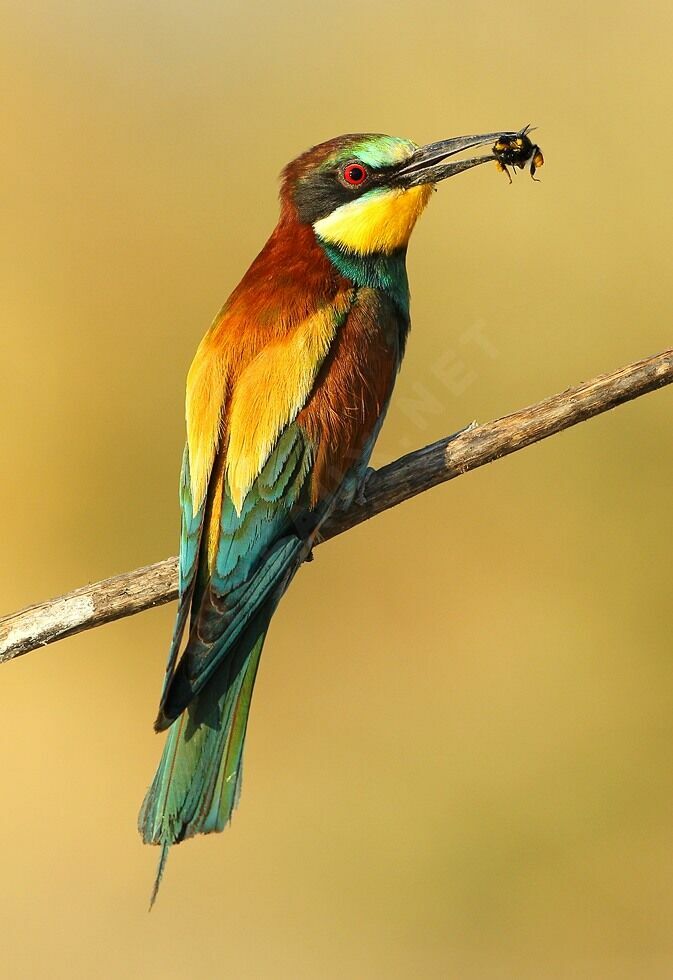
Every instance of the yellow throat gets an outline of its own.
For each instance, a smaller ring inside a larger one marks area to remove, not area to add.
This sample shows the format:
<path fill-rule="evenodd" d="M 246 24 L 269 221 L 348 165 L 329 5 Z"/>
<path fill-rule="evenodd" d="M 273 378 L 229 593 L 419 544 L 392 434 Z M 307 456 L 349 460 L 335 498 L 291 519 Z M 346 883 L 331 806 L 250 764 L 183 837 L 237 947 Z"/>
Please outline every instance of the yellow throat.
<path fill-rule="evenodd" d="M 431 184 L 405 189 L 374 190 L 337 208 L 330 214 L 314 223 L 314 230 L 323 241 L 340 246 L 358 254 L 389 253 L 406 246 L 418 218 L 427 204 L 433 189 Z"/>

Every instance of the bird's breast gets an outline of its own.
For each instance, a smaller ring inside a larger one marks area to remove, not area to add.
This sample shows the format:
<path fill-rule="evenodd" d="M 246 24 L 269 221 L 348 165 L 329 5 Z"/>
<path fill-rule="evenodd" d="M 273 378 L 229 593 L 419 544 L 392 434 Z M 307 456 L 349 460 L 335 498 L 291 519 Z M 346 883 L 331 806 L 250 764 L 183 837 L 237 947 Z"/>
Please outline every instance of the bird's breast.
<path fill-rule="evenodd" d="M 386 294 L 372 288 L 361 288 L 347 317 L 337 332 L 333 345 L 305 407 L 296 418 L 314 447 L 314 465 L 312 473 L 311 499 L 314 504 L 334 492 L 352 467 L 358 463 L 389 401 L 400 361 L 403 347 L 402 337 L 408 324 L 407 318 Z"/>

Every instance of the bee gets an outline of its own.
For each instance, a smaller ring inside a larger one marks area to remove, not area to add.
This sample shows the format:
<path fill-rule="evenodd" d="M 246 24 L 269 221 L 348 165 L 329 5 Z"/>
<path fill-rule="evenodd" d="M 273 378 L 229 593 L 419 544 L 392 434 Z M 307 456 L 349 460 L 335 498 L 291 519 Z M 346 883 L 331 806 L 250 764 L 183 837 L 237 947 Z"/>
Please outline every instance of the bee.
<path fill-rule="evenodd" d="M 539 146 L 532 143 L 528 135 L 533 129 L 528 125 L 515 134 L 504 134 L 500 136 L 494 145 L 492 151 L 496 159 L 496 165 L 499 170 L 506 173 L 511 185 L 512 181 L 508 166 L 522 170 L 528 165 L 532 180 L 539 180 L 535 176 L 536 170 L 544 164 L 544 158 Z"/>

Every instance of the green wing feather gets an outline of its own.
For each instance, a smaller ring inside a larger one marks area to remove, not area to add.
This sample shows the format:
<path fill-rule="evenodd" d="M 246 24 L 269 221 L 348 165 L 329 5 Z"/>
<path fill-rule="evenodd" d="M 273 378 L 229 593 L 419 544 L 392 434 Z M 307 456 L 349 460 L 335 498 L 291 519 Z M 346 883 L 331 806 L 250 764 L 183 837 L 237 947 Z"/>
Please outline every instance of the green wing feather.
<path fill-rule="evenodd" d="M 178 608 L 167 663 L 162 698 L 165 694 L 176 665 L 180 646 L 190 612 L 197 574 L 199 553 L 204 521 L 206 502 L 202 503 L 198 511 L 194 513 L 192 503 L 188 448 L 185 446 L 181 471 L 180 485 L 181 531 L 178 567 Z"/>
<path fill-rule="evenodd" d="M 220 538 L 215 562 L 195 613 L 188 643 L 180 662 L 165 688 L 156 728 L 163 729 L 170 725 L 213 676 L 220 665 L 238 645 L 244 633 L 259 633 L 266 625 L 293 572 L 306 554 L 308 531 L 319 522 L 322 511 L 319 507 L 299 531 L 298 514 L 305 515 L 308 495 L 307 485 L 313 454 L 301 429 L 293 423 L 281 436 L 273 452 L 247 496 L 240 514 L 236 512 L 228 493 L 224 493 L 220 523 Z"/>
<path fill-rule="evenodd" d="M 220 538 L 215 565 L 192 622 L 188 643 L 179 665 L 166 680 L 162 702 L 162 719 L 168 711 L 170 728 L 159 767 L 140 811 L 139 826 L 144 842 L 162 845 L 162 855 L 155 885 L 154 900 L 170 845 L 197 834 L 221 831 L 231 817 L 240 792 L 242 753 L 253 686 L 269 620 L 283 591 L 307 552 L 307 533 L 319 520 L 319 509 L 307 525 L 297 517 L 306 513 L 312 450 L 299 426 L 292 424 L 281 437 L 247 498 L 239 516 L 225 493 L 220 522 Z M 183 543 L 181 551 L 181 606 L 193 592 L 197 573 L 191 551 L 202 532 L 187 508 L 183 509 Z"/>

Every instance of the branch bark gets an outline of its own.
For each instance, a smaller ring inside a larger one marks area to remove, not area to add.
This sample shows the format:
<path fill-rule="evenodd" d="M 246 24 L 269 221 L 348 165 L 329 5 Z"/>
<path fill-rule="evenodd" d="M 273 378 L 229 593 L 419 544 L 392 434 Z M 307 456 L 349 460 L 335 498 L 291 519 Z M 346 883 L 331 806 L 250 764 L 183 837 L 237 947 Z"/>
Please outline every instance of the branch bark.
<path fill-rule="evenodd" d="M 673 348 L 552 396 L 512 414 L 483 425 L 476 425 L 409 454 L 375 472 L 367 483 L 366 502 L 337 515 L 324 527 L 323 540 L 329 539 L 418 494 L 504 456 L 515 452 L 628 401 L 673 383 Z M 92 584 L 63 596 L 34 605 L 0 619 L 0 663 L 4 662 L 65 637 L 173 600 L 177 597 L 177 559 L 173 557 L 157 563 Z"/>

